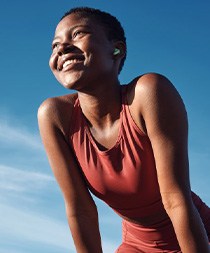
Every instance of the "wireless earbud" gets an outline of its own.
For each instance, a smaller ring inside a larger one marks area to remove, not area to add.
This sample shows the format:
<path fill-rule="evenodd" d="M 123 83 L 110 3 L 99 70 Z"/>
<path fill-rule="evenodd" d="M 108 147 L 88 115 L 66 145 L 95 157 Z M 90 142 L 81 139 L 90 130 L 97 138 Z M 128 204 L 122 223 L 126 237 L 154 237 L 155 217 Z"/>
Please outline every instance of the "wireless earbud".
<path fill-rule="evenodd" d="M 116 48 L 115 47 L 113 54 L 114 55 L 118 55 L 120 53 L 120 49 Z"/>

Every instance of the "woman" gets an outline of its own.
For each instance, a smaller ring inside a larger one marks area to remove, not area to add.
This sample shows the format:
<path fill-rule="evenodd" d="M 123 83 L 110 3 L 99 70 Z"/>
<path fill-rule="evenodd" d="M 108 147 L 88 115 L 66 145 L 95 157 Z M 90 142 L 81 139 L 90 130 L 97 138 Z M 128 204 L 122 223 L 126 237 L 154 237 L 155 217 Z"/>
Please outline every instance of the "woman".
<path fill-rule="evenodd" d="M 50 60 L 50 68 L 57 79 L 65 88 L 77 90 L 74 94 L 48 99 L 41 105 L 38 115 L 41 134 L 51 167 L 63 193 L 68 221 L 77 252 L 82 253 L 98 253 L 102 252 L 101 242 L 98 221 L 97 209 L 88 189 L 103 200 L 123 218 L 123 241 L 116 252 L 122 253 L 153 252 L 209 253 L 210 225 L 210 209 L 190 189 L 188 166 L 187 141 L 187 116 L 182 100 L 174 87 L 165 77 L 153 73 L 140 76 L 136 78 L 127 85 L 119 85 L 118 75 L 123 65 L 126 55 L 126 41 L 122 27 L 116 18 L 107 13 L 95 9 L 85 8 L 75 8 L 66 13 L 57 26 L 52 46 L 52 54 Z"/>

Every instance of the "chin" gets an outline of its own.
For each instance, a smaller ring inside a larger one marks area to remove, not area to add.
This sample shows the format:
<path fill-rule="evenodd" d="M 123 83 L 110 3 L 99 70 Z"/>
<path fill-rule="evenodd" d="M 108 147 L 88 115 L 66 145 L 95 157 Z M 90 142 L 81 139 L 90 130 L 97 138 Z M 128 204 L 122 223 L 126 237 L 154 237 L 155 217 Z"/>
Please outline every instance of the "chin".
<path fill-rule="evenodd" d="M 83 78 L 81 78 L 81 74 L 80 73 L 76 73 L 74 74 L 68 75 L 63 78 L 57 78 L 57 79 L 62 86 L 67 89 L 76 89 L 79 85 L 80 87 L 81 82 Z"/>
<path fill-rule="evenodd" d="M 67 80 L 66 80 L 62 82 L 60 82 L 64 88 L 71 90 L 80 90 L 81 86 L 82 88 L 82 83 L 84 86 L 83 82 L 84 83 L 81 79 L 82 78 L 72 78 Z"/>
<path fill-rule="evenodd" d="M 74 88 L 77 86 L 77 82 L 60 82 L 63 87 L 70 90 L 76 89 Z"/>

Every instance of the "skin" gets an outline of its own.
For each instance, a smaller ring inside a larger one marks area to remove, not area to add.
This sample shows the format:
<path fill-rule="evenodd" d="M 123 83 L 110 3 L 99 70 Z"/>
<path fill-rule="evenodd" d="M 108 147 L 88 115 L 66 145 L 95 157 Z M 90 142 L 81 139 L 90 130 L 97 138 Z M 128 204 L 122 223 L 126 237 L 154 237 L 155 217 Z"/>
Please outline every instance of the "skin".
<path fill-rule="evenodd" d="M 68 141 L 68 131 L 71 124 L 71 114 L 74 102 L 78 96 L 83 113 L 88 121 L 90 130 L 99 147 L 103 150 L 111 148 L 115 143 L 118 136 L 121 102 L 118 75 L 119 64 L 124 55 L 125 46 L 121 41 L 115 42 L 109 41 L 103 28 L 91 19 L 79 19 L 74 13 L 63 19 L 56 28 L 52 54 L 49 62 L 51 70 L 59 82 L 66 88 L 77 90 L 76 94 L 47 99 L 39 108 L 38 117 L 41 136 L 54 174 L 63 193 L 68 221 L 77 251 L 81 253 L 102 253 L 97 210 L 94 202 L 83 180 L 77 163 Z M 156 74 L 147 74 L 133 80 L 129 85 L 127 97 L 131 114 L 138 127 L 149 136 L 154 153 L 160 190 L 165 209 L 173 224 L 182 253 L 209 253 L 208 240 L 199 216 L 191 200 L 188 166 L 187 141 L 187 135 L 188 129 L 186 112 L 181 98 L 171 83 L 163 76 Z M 150 220 L 154 222 L 159 218 L 155 215 L 141 219 L 136 218 L 133 222 L 148 225 Z M 66 67 L 62 68 L 63 61 L 76 57 L 79 60 Z M 113 55 L 115 46 L 120 49 L 120 54 Z M 91 226 L 91 234 L 89 229 Z"/>

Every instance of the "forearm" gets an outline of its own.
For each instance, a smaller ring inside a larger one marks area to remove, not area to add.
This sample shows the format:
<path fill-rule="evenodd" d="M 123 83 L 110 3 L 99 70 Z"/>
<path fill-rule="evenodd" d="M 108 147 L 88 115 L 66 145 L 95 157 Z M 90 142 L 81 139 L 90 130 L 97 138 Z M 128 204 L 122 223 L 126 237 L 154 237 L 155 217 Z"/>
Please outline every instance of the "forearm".
<path fill-rule="evenodd" d="M 67 217 L 72 236 L 73 238 L 77 253 L 102 253 L 101 240 L 98 221 L 97 213 L 91 214 L 85 213 L 87 214 L 69 215 L 68 213 L 68 209 L 67 212 Z"/>
<path fill-rule="evenodd" d="M 187 208 L 181 206 L 177 206 L 172 209 L 167 210 L 167 212 L 173 224 L 176 235 L 181 249 L 182 253 L 210 253 L 208 240 L 203 224 L 197 211 L 195 207 Z"/>

